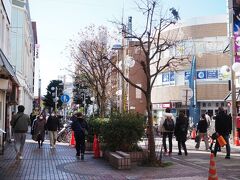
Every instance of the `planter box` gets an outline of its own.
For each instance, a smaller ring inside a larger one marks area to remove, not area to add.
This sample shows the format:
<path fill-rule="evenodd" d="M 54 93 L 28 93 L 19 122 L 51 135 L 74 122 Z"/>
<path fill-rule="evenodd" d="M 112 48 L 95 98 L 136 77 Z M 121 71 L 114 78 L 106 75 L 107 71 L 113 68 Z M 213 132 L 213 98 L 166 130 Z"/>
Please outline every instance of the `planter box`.
<path fill-rule="evenodd" d="M 130 156 L 131 162 L 140 163 L 144 160 L 148 159 L 148 152 L 146 151 L 137 151 L 135 152 L 126 152 L 131 155 Z"/>
<path fill-rule="evenodd" d="M 137 163 L 137 164 L 141 163 L 145 160 L 148 159 L 148 152 L 146 151 L 138 151 L 134 152 L 125 152 L 130 155 L 130 159 L 131 163 Z M 109 151 L 104 151 L 103 154 L 104 159 L 107 159 L 105 160 L 109 161 L 110 153 Z"/>
<path fill-rule="evenodd" d="M 109 152 L 109 163 L 114 167 L 118 169 L 130 169 L 131 167 L 130 155 L 121 151 L 117 151 L 115 152 Z"/>

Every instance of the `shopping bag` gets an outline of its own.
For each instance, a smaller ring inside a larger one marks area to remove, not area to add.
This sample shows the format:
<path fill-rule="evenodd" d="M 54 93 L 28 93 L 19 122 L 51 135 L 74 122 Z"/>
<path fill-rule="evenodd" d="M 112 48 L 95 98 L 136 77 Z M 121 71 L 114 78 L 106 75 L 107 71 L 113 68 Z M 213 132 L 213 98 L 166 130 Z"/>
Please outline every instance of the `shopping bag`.
<path fill-rule="evenodd" d="M 218 142 L 220 146 L 221 147 L 225 146 L 227 144 L 225 140 L 221 134 L 217 139 Z"/>

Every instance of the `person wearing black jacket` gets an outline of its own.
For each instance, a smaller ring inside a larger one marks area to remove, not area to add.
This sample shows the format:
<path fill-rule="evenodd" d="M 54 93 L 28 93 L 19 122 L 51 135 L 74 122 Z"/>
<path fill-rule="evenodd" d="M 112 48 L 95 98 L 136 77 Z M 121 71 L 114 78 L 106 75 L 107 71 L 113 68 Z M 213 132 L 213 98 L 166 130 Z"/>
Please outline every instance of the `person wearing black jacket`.
<path fill-rule="evenodd" d="M 57 132 L 60 128 L 60 123 L 59 119 L 55 114 L 53 111 L 50 116 L 49 116 L 47 121 L 46 128 L 49 132 L 50 144 L 50 148 L 55 148 L 56 143 L 57 139 Z"/>
<path fill-rule="evenodd" d="M 227 144 L 226 145 L 226 154 L 225 158 L 228 159 L 230 159 L 230 152 L 229 135 L 231 134 L 232 128 L 232 120 L 230 116 L 226 114 L 222 106 L 218 108 L 218 113 L 216 117 L 215 124 L 215 130 L 218 136 L 221 135 L 222 135 L 225 140 Z M 216 157 L 217 151 L 220 146 L 217 140 L 214 149 L 214 154 Z"/>
<path fill-rule="evenodd" d="M 83 116 L 81 112 L 77 112 L 79 113 L 74 114 L 72 118 L 70 119 L 73 121 L 71 127 L 74 132 L 74 133 L 76 144 L 75 149 L 76 147 L 76 155 L 79 159 L 81 153 L 81 157 L 82 161 L 84 159 L 85 147 L 85 134 L 87 130 L 88 132 L 88 125 Z"/>
<path fill-rule="evenodd" d="M 197 141 L 197 143 L 195 147 L 197 149 L 199 149 L 201 140 L 203 137 L 205 144 L 206 150 L 210 149 L 209 148 L 208 137 L 207 128 L 208 130 L 208 124 L 205 114 L 202 114 L 199 123 L 198 121 L 197 130 L 198 136 L 200 137 Z"/>
<path fill-rule="evenodd" d="M 178 155 L 182 155 L 181 148 L 182 146 L 184 151 L 186 156 L 187 156 L 188 153 L 187 152 L 186 144 L 185 143 L 187 139 L 187 135 L 189 123 L 187 116 L 186 118 L 184 112 L 180 112 L 179 115 L 176 120 L 176 124 L 174 134 L 176 137 L 177 142 L 178 140 L 178 149 L 179 151 Z"/>

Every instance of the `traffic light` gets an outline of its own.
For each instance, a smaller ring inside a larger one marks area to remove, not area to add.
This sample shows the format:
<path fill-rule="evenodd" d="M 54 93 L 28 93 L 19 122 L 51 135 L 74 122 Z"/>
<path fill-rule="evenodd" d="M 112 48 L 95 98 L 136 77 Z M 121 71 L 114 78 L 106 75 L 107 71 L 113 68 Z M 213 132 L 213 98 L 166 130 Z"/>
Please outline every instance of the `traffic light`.
<path fill-rule="evenodd" d="M 87 104 L 92 104 L 93 102 L 91 100 L 90 96 L 86 96 L 86 101 L 85 99 L 86 103 Z"/>
<path fill-rule="evenodd" d="M 83 100 L 82 100 L 81 96 L 77 95 L 75 95 L 74 99 L 74 103 L 77 104 L 83 104 Z"/>

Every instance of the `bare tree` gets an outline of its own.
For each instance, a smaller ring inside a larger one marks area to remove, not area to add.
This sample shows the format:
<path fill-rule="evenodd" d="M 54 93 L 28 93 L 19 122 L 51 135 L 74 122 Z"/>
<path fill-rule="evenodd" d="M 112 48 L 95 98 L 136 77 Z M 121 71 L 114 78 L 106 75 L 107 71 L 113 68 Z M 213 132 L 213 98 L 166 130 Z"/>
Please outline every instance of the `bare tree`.
<path fill-rule="evenodd" d="M 108 44 L 108 40 L 109 34 L 106 27 L 101 26 L 96 28 L 93 24 L 85 28 L 85 30 L 79 33 L 80 41 L 71 40 L 71 56 L 74 60 L 76 69 L 75 74 L 77 76 L 82 77 L 94 92 L 97 98 L 97 103 L 99 107 L 100 111 L 100 116 L 103 117 L 105 116 L 107 104 L 107 90 L 110 83 L 111 69 L 112 66 L 106 58 L 109 56 L 110 50 Z"/>
<path fill-rule="evenodd" d="M 110 61 L 115 69 L 122 75 L 125 81 L 134 87 L 141 90 L 144 95 L 146 99 L 146 107 L 148 119 L 147 123 L 148 127 L 148 136 L 149 152 L 150 156 L 149 160 L 153 163 L 156 162 L 155 143 L 153 132 L 152 102 L 151 95 L 152 89 L 155 81 L 158 75 L 162 72 L 166 70 L 173 70 L 182 65 L 186 62 L 186 58 L 173 56 L 169 58 L 162 58 L 162 54 L 166 51 L 172 49 L 176 49 L 178 43 L 180 42 L 176 40 L 176 33 L 172 34 L 166 33 L 167 28 L 175 24 L 180 18 L 177 10 L 173 8 L 169 9 L 169 14 L 165 14 L 164 16 L 160 14 L 161 10 L 160 2 L 157 0 L 142 0 L 141 4 L 137 4 L 139 10 L 141 11 L 144 18 L 142 19 L 144 27 L 141 33 L 137 33 L 136 31 L 129 32 L 126 27 L 127 27 L 124 23 L 114 22 L 121 25 L 121 30 L 123 34 L 123 38 L 130 38 L 134 41 L 137 41 L 134 46 L 136 46 L 143 52 L 145 59 L 143 60 L 139 59 L 135 59 L 135 62 L 139 64 L 143 70 L 146 81 L 145 87 L 139 86 L 132 81 L 117 65 Z"/>

